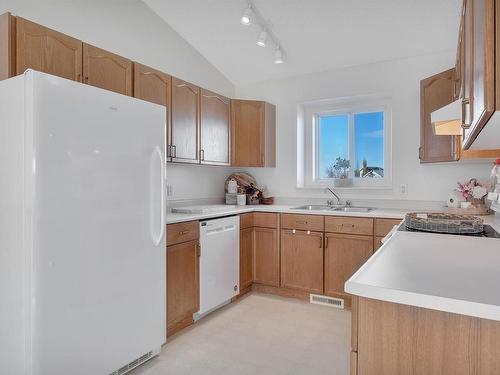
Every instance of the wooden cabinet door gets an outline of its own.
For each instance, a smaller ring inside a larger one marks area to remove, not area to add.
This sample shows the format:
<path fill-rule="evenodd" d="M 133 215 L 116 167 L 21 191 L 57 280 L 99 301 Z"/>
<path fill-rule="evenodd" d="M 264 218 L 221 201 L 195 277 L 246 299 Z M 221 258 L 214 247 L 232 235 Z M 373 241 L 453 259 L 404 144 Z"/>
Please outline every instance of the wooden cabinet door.
<path fill-rule="evenodd" d="M 84 43 L 83 46 L 83 67 L 84 83 L 104 89 L 126 95 L 132 96 L 132 61 L 120 56 L 94 46 Z"/>
<path fill-rule="evenodd" d="M 173 77 L 172 80 L 172 114 L 171 137 L 172 161 L 176 162 L 193 163 L 199 163 L 199 102 L 200 90 L 197 86 Z"/>
<path fill-rule="evenodd" d="M 192 319 L 192 314 L 196 313 L 199 309 L 199 240 L 195 240 L 170 246 L 167 247 L 167 332 L 171 331 L 175 324 L 187 318 Z"/>
<path fill-rule="evenodd" d="M 265 103 L 260 101 L 237 100 L 233 100 L 231 106 L 232 120 L 231 118 L 232 134 L 232 165 L 237 166 L 260 167 L 264 167 L 265 117 Z"/>
<path fill-rule="evenodd" d="M 281 286 L 284 287 L 319 294 L 323 294 L 323 268 L 324 264 L 323 241 L 323 233 L 319 232 L 284 230 L 281 231 Z"/>
<path fill-rule="evenodd" d="M 166 120 L 167 128 L 167 158 L 171 158 L 170 143 L 171 106 L 171 99 L 172 81 L 171 76 L 162 72 L 136 62 L 134 62 L 134 97 L 150 102 L 158 104 L 167 107 L 167 116 Z"/>
<path fill-rule="evenodd" d="M 348 295 L 344 291 L 344 285 L 347 280 L 373 253 L 373 237 L 369 236 L 334 234 L 327 233 L 325 241 L 325 294 L 336 297 L 344 295 Z"/>
<path fill-rule="evenodd" d="M 254 244 L 253 281 L 256 283 L 278 287 L 280 283 L 279 277 L 280 275 L 280 259 L 278 229 L 255 227 L 254 230 Z"/>
<path fill-rule="evenodd" d="M 200 133 L 200 159 L 202 164 L 230 165 L 230 100 L 227 98 L 207 90 L 201 89 L 201 110 Z"/>
<path fill-rule="evenodd" d="M 382 239 L 385 237 L 379 236 L 375 236 L 374 239 L 374 251 L 377 251 L 382 245 Z"/>
<path fill-rule="evenodd" d="M 460 138 L 453 136 L 435 135 L 431 123 L 431 112 L 432 112 L 454 101 L 455 86 L 456 74 L 455 69 L 450 69 L 422 80 L 420 84 L 421 127 L 420 132 L 420 141 L 419 158 L 421 163 L 429 163 L 438 162 L 455 161 L 459 159 L 460 142 Z"/>
<path fill-rule="evenodd" d="M 467 73 L 465 78 L 468 83 L 463 97 L 463 112 L 465 113 L 463 147 L 468 149 L 493 113 L 495 108 L 495 27 L 495 0 L 466 0 L 464 4 L 464 25 L 465 39 L 466 69 Z"/>
<path fill-rule="evenodd" d="M 253 259 L 254 237 L 254 232 L 253 228 L 249 227 L 240 230 L 240 291 L 250 287 L 253 281 Z"/>
<path fill-rule="evenodd" d="M 15 60 L 15 41 L 16 37 L 15 30 L 15 18 L 9 13 L 0 14 L 0 80 L 6 79 L 12 77 L 16 74 Z"/>
<path fill-rule="evenodd" d="M 32 69 L 76 81 L 82 81 L 82 43 L 81 41 L 45 27 L 19 17 L 16 17 L 16 74 L 21 74 L 27 69 Z"/>

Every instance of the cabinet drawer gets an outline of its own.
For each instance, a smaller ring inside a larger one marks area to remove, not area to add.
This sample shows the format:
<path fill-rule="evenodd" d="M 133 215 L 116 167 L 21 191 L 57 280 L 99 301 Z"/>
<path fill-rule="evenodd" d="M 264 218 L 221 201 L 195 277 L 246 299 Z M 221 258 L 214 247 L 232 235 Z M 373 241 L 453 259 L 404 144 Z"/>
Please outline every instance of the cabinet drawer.
<path fill-rule="evenodd" d="M 254 213 L 253 214 L 253 224 L 255 227 L 274 228 L 278 228 L 278 220 L 279 216 L 275 213 L 256 212 Z"/>
<path fill-rule="evenodd" d="M 377 219 L 379 218 L 375 219 L 375 236 L 378 236 L 383 237 L 387 235 L 394 226 L 399 224 L 400 223 L 402 219 Z"/>
<path fill-rule="evenodd" d="M 199 221 L 191 221 L 189 222 L 171 224 L 167 226 L 167 245 L 171 245 L 188 241 L 199 239 Z"/>
<path fill-rule="evenodd" d="M 324 216 L 314 215 L 288 214 L 281 214 L 282 228 L 287 229 L 310 230 L 314 231 L 318 231 L 322 232 L 324 229 Z"/>
<path fill-rule="evenodd" d="M 254 225 L 253 213 L 246 213 L 240 215 L 240 229 L 243 229 L 253 227 Z"/>
<path fill-rule="evenodd" d="M 369 235 L 373 235 L 373 219 L 369 218 L 347 217 L 340 217 L 327 216 L 325 219 L 325 232 L 343 233 L 352 234 Z"/>

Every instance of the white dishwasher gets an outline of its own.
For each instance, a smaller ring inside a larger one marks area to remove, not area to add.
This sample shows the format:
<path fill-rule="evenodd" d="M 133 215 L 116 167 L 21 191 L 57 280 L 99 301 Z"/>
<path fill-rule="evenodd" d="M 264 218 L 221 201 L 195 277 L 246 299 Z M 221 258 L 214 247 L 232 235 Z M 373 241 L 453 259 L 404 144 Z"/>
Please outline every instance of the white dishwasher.
<path fill-rule="evenodd" d="M 229 217 L 200 221 L 200 243 L 201 247 L 200 266 L 200 311 L 194 316 L 196 320 L 226 303 L 239 293 L 239 216 L 231 216 Z"/>

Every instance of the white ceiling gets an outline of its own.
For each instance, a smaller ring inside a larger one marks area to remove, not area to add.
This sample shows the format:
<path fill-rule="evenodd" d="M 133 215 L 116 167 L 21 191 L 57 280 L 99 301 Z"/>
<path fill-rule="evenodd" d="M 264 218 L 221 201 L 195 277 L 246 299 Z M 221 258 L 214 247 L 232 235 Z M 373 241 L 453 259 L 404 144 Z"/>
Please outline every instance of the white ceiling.
<path fill-rule="evenodd" d="M 265 18 L 271 21 L 273 31 L 280 39 L 287 56 L 286 64 L 274 65 L 274 49 L 258 47 L 255 43 L 259 30 L 254 26 L 242 26 L 239 20 L 246 6 L 246 0 L 142 0 L 147 4 L 235 85 L 239 85 L 296 75 L 444 51 L 456 49 L 461 0 L 254 0 L 255 4 Z"/>

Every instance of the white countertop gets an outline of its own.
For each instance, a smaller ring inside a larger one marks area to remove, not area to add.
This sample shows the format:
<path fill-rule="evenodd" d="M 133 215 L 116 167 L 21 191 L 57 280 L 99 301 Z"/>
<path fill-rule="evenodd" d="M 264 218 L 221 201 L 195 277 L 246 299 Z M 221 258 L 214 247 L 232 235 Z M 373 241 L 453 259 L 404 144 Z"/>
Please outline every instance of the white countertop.
<path fill-rule="evenodd" d="M 404 218 L 405 214 L 412 210 L 390 209 L 376 209 L 366 212 L 345 212 L 335 211 L 313 210 L 293 209 L 298 205 L 260 205 L 238 206 L 228 206 L 228 210 L 221 210 L 218 205 L 216 212 L 200 213 L 187 214 L 183 213 L 175 213 L 167 212 L 166 223 L 169 224 L 197 220 L 202 220 L 224 216 L 239 214 L 250 212 L 265 212 L 288 213 L 333 216 L 366 217 L 379 218 Z"/>
<path fill-rule="evenodd" d="M 500 321 L 500 239 L 411 232 L 397 232 L 345 283 L 345 290 L 354 295 L 408 305 Z M 485 221 L 494 226 L 498 232 L 500 225 L 494 218 L 488 217 Z"/>

